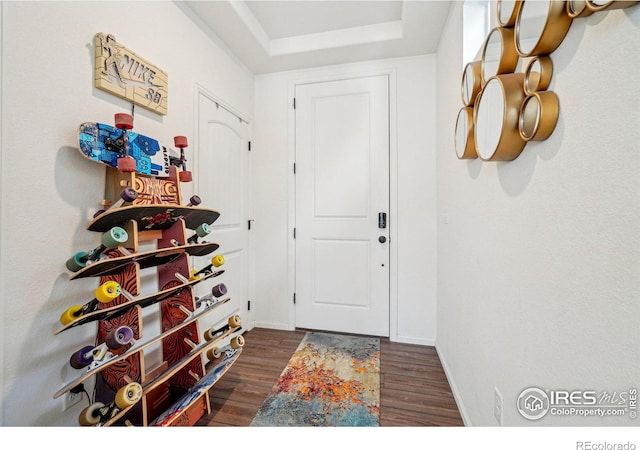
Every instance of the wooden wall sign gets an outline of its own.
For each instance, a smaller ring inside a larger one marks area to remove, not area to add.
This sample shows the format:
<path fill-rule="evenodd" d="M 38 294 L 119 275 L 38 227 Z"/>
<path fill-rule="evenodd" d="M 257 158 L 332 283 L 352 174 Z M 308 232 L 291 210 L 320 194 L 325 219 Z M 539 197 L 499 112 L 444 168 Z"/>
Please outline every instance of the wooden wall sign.
<path fill-rule="evenodd" d="M 162 115 L 167 115 L 168 75 L 163 71 L 117 42 L 114 36 L 101 33 L 97 33 L 94 40 L 95 54 L 95 87 L 127 100 L 135 104 Z"/>

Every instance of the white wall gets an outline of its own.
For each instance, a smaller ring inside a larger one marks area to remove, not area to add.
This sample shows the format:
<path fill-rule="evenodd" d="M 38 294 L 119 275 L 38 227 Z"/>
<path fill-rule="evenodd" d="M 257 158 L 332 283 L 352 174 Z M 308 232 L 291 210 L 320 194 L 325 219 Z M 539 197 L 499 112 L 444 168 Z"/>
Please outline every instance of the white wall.
<path fill-rule="evenodd" d="M 85 224 L 99 206 L 104 190 L 104 167 L 85 160 L 75 151 L 77 126 L 84 121 L 112 122 L 114 113 L 131 111 L 128 103 L 93 88 L 93 35 L 98 32 L 111 33 L 126 46 L 166 71 L 169 76 L 169 115 L 161 117 L 136 107 L 135 128 L 170 144 L 174 135 L 185 134 L 194 142 L 194 92 L 197 84 L 218 96 L 248 118 L 253 114 L 253 76 L 193 23 L 191 15 L 172 2 L 59 2 L 2 2 L 2 111 L 0 279 L 0 298 L 3 321 L 2 374 L 2 425 L 75 425 L 81 406 L 76 406 L 62 413 L 62 399 L 53 400 L 53 393 L 74 376 L 67 360 L 74 350 L 95 340 L 95 327 L 85 325 L 55 336 L 60 314 L 72 304 L 81 304 L 90 299 L 98 281 L 93 279 L 69 281 L 64 262 L 75 252 L 94 248 L 99 242 L 98 235 L 85 230 Z"/>
<path fill-rule="evenodd" d="M 546 142 L 530 143 L 514 162 L 496 163 L 456 160 L 453 142 L 455 119 L 461 106 L 460 93 L 462 37 L 461 3 L 455 3 L 437 54 L 438 107 L 437 198 L 438 215 L 438 279 L 437 348 L 445 365 L 467 425 L 497 425 L 493 415 L 495 386 L 504 398 L 504 425 L 639 425 L 627 416 L 616 418 L 546 417 L 534 423 L 519 416 L 514 404 L 522 389 L 533 386 L 550 389 L 621 391 L 637 387 L 640 376 L 638 319 L 640 283 L 640 176 L 640 126 L 640 91 L 636 80 L 640 59 L 640 7 L 603 13 L 575 20 L 563 44 L 552 54 L 554 73 L 550 88 L 560 97 L 560 116 L 554 133 Z M 448 224 L 443 224 L 442 215 L 448 214 Z"/>
<path fill-rule="evenodd" d="M 293 111 L 292 106 L 293 90 L 296 83 L 323 81 L 388 72 L 391 77 L 391 227 L 392 276 L 391 297 L 391 338 L 400 341 L 433 345 L 435 337 L 436 250 L 435 231 L 435 56 L 426 56 L 329 67 L 256 76 L 255 89 L 255 121 L 252 153 L 255 176 L 254 206 L 256 254 L 256 304 L 255 317 L 257 325 L 287 329 L 293 329 L 295 322 L 295 310 L 292 302 L 293 284 L 293 241 L 291 232 L 293 227 Z"/>

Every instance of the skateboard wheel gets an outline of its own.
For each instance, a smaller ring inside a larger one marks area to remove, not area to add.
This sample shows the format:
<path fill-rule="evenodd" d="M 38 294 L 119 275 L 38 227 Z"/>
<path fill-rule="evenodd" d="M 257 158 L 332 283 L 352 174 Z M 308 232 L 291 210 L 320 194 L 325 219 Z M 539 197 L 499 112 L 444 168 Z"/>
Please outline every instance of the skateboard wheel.
<path fill-rule="evenodd" d="M 175 136 L 174 139 L 174 145 L 178 148 L 183 148 L 188 147 L 187 138 L 186 136 Z"/>
<path fill-rule="evenodd" d="M 86 266 L 86 261 L 84 260 L 88 254 L 85 252 L 78 252 L 72 257 L 67 260 L 66 265 L 67 269 L 73 272 L 77 272 Z"/>
<path fill-rule="evenodd" d="M 196 280 L 200 278 L 200 275 L 197 274 L 198 271 L 196 270 L 192 270 L 190 275 L 190 279 L 188 280 L 192 281 Z"/>
<path fill-rule="evenodd" d="M 241 324 L 241 319 L 239 315 L 234 315 L 230 317 L 229 316 L 228 323 L 231 328 L 236 328 L 240 326 Z"/>
<path fill-rule="evenodd" d="M 191 182 L 192 180 L 192 173 L 189 171 L 181 171 L 179 174 L 179 180 L 182 182 Z"/>
<path fill-rule="evenodd" d="M 118 408 L 123 409 L 133 405 L 137 403 L 142 397 L 143 391 L 142 387 L 139 383 L 133 382 L 119 389 L 115 397 L 115 403 Z"/>
<path fill-rule="evenodd" d="M 119 227 L 114 227 L 102 236 L 102 243 L 105 247 L 109 248 L 113 248 L 128 241 L 128 233 L 123 228 Z"/>
<path fill-rule="evenodd" d="M 227 289 L 225 284 L 223 283 L 219 283 L 219 284 L 213 287 L 212 290 L 212 295 L 218 298 L 226 294 L 227 294 Z"/>
<path fill-rule="evenodd" d="M 217 255 L 212 258 L 211 262 L 214 267 L 219 267 L 224 264 L 225 261 L 223 256 L 221 255 Z"/>
<path fill-rule="evenodd" d="M 212 231 L 211 230 L 208 224 L 204 223 L 203 223 L 195 230 L 197 235 L 200 237 L 204 237 L 210 233 Z"/>
<path fill-rule="evenodd" d="M 231 340 L 230 344 L 233 349 L 237 349 L 243 347 L 245 343 L 244 337 L 240 335 L 238 336 L 237 336 L 232 339 Z"/>
<path fill-rule="evenodd" d="M 71 366 L 75 369 L 80 369 L 89 365 L 93 360 L 93 356 L 92 351 L 94 347 L 92 346 L 85 346 L 76 352 L 72 354 L 69 361 Z"/>
<path fill-rule="evenodd" d="M 121 293 L 121 287 L 117 282 L 113 281 L 107 281 L 97 288 L 95 292 L 95 297 L 99 302 L 104 303 L 108 303 L 118 297 Z"/>
<path fill-rule="evenodd" d="M 105 340 L 106 345 L 111 349 L 116 349 L 120 347 L 129 343 L 133 338 L 133 333 L 132 329 L 127 326 L 120 326 L 110 332 L 107 336 Z"/>
<path fill-rule="evenodd" d="M 135 172 L 136 170 L 136 165 L 137 163 L 135 159 L 131 157 L 121 157 L 123 158 L 118 158 L 117 163 L 117 167 L 119 171 L 128 173 Z"/>
<path fill-rule="evenodd" d="M 82 426 L 91 426 L 95 425 L 99 423 L 101 419 L 100 409 L 102 409 L 105 405 L 99 401 L 88 406 L 82 410 L 79 416 L 79 424 Z"/>
<path fill-rule="evenodd" d="M 128 130 L 133 128 L 133 118 L 134 117 L 129 114 L 123 113 L 119 113 L 115 114 L 115 127 L 119 129 L 124 129 Z"/>
<path fill-rule="evenodd" d="M 126 187 L 121 193 L 121 199 L 126 202 L 132 202 L 137 199 L 138 195 L 137 191 L 130 187 Z"/>
<path fill-rule="evenodd" d="M 65 326 L 70 323 L 78 317 L 79 315 L 78 313 L 82 310 L 82 306 L 76 305 L 74 305 L 66 310 L 61 316 L 60 318 L 60 322 Z"/>
<path fill-rule="evenodd" d="M 209 328 L 204 332 L 203 336 L 206 341 L 210 341 L 210 340 L 214 339 L 217 334 L 217 330 L 213 328 Z"/>
<path fill-rule="evenodd" d="M 214 347 L 214 348 L 209 350 L 206 354 L 208 359 L 211 360 L 213 360 L 219 358 L 221 355 L 220 349 L 218 347 Z"/>
<path fill-rule="evenodd" d="M 187 206 L 198 206 L 200 203 L 201 205 L 201 199 L 199 196 L 195 195 L 193 195 L 190 199 L 189 205 Z"/>

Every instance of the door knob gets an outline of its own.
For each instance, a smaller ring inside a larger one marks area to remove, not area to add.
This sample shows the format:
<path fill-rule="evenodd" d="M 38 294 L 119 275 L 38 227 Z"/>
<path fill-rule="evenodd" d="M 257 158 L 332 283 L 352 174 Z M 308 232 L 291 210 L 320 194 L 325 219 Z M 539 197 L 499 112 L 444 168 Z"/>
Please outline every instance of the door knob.
<path fill-rule="evenodd" d="M 378 239 L 380 243 L 385 243 L 386 241 L 386 237 L 384 236 L 380 236 Z"/>

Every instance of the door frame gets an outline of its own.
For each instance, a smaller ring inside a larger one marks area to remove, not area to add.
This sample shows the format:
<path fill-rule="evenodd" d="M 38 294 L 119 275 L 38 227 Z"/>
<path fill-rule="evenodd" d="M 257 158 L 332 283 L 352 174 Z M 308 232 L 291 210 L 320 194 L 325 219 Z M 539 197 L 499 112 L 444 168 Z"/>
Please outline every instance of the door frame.
<path fill-rule="evenodd" d="M 296 226 L 295 193 L 295 176 L 293 172 L 293 165 L 295 161 L 296 140 L 295 135 L 295 111 L 293 107 L 296 86 L 306 84 L 319 83 L 384 75 L 388 76 L 389 88 L 389 214 L 388 225 L 390 233 L 389 246 L 389 338 L 392 342 L 397 340 L 398 298 L 398 265 L 397 248 L 398 178 L 397 113 L 397 70 L 395 66 L 385 64 L 369 70 L 363 70 L 361 66 L 356 68 L 349 67 L 331 68 L 327 70 L 315 70 L 305 73 L 297 74 L 288 81 L 287 93 L 289 105 L 287 122 L 288 134 L 287 139 L 288 147 L 287 151 L 290 168 L 287 183 L 288 198 L 287 203 L 288 215 L 287 219 L 289 234 L 288 232 L 287 267 L 288 278 L 287 282 L 290 301 L 288 310 L 289 314 L 288 322 L 293 330 L 295 326 L 295 306 L 293 302 L 296 276 L 295 269 L 295 240 L 293 236 L 293 230 Z"/>
<path fill-rule="evenodd" d="M 199 138 L 199 122 L 200 118 L 199 109 L 199 102 L 200 96 L 204 96 L 240 120 L 245 122 L 249 128 L 248 135 L 248 141 L 252 141 L 253 133 L 252 121 L 248 118 L 249 116 L 241 112 L 196 82 L 195 86 L 193 99 L 194 103 L 193 126 L 193 139 L 195 143 L 193 155 L 193 163 L 191 167 L 199 167 L 199 151 L 200 147 Z M 248 231 L 247 242 L 247 255 L 248 261 L 246 294 L 249 301 L 255 299 L 255 263 L 254 259 L 255 251 L 254 234 Z M 248 158 L 247 177 L 247 205 L 246 205 L 248 217 L 252 217 L 252 209 L 251 211 L 253 185 L 252 181 L 253 167 L 253 161 L 249 154 Z M 246 313 L 246 317 L 242 317 L 243 323 L 243 329 L 250 330 L 254 327 L 253 310 L 243 305 L 240 309 Z M 200 184 L 199 178 L 194 178 L 194 195 L 199 190 Z"/>

